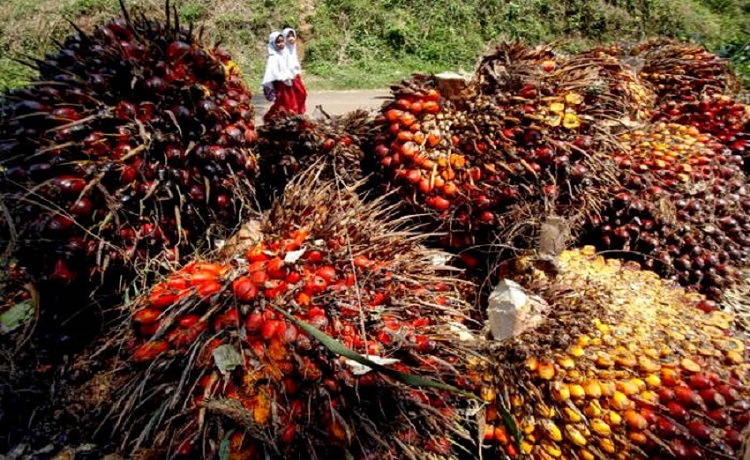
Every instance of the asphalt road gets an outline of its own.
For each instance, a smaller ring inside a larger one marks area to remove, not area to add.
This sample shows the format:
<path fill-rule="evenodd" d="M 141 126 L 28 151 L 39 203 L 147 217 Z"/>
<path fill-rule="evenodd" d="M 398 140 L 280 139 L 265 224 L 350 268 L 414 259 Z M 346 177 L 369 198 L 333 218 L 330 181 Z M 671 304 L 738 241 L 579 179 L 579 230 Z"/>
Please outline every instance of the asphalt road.
<path fill-rule="evenodd" d="M 386 90 L 350 90 L 346 91 L 316 91 L 308 93 L 307 106 L 308 113 L 313 119 L 322 115 L 321 109 L 330 115 L 339 115 L 359 109 L 369 110 L 376 110 L 380 108 L 384 101 L 390 98 L 390 91 Z M 261 124 L 263 115 L 271 105 L 263 96 L 262 92 L 256 92 L 253 96 L 252 100 L 256 113 L 256 124 Z"/>

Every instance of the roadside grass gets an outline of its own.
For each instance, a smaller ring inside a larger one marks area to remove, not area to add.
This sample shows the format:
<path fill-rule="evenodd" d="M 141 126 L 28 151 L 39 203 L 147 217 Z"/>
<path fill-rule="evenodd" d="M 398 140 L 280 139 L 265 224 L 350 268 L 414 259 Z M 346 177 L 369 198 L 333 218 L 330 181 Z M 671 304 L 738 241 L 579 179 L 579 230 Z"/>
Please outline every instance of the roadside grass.
<path fill-rule="evenodd" d="M 438 72 L 444 70 L 471 70 L 487 44 L 499 40 L 521 41 L 531 44 L 559 42 L 565 50 L 573 51 L 607 42 L 633 42 L 656 36 L 667 36 L 703 44 L 710 50 L 723 53 L 735 63 L 736 69 L 750 85 L 750 2 L 743 0 L 534 0 L 472 0 L 465 2 L 441 0 L 171 0 L 184 23 L 191 22 L 203 28 L 206 44 L 220 42 L 239 65 L 251 90 L 258 92 L 265 62 L 265 41 L 271 30 L 287 24 L 299 29 L 306 81 L 311 89 L 384 88 L 416 72 Z M 53 49 L 53 40 L 60 40 L 73 31 L 70 21 L 86 31 L 119 13 L 118 0 L 2 0 L 0 6 L 0 89 L 21 86 L 33 75 L 32 71 L 13 60 L 25 56 L 42 57 Z M 127 7 L 163 17 L 164 0 L 126 0 Z"/>

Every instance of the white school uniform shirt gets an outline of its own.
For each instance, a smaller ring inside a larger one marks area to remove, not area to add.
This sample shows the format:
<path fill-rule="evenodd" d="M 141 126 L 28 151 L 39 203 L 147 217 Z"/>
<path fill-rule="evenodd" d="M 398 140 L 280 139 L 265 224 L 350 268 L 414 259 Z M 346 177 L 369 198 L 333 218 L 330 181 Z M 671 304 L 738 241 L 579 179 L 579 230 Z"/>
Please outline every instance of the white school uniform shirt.
<path fill-rule="evenodd" d="M 296 31 L 291 28 L 286 28 L 282 31 L 285 41 L 285 48 L 284 53 L 286 57 L 287 65 L 292 73 L 293 77 L 299 75 L 301 72 L 301 67 L 299 59 L 297 53 L 297 49 L 296 42 L 294 45 L 290 45 L 287 40 L 290 33 L 293 33 L 296 38 L 297 36 Z"/>
<path fill-rule="evenodd" d="M 278 50 L 274 44 L 278 36 L 282 35 L 280 31 L 274 31 L 269 35 L 267 51 L 268 51 L 266 66 L 262 82 L 262 86 L 273 86 L 273 81 L 284 81 L 288 86 L 292 84 L 293 75 L 288 65 L 284 50 Z"/>

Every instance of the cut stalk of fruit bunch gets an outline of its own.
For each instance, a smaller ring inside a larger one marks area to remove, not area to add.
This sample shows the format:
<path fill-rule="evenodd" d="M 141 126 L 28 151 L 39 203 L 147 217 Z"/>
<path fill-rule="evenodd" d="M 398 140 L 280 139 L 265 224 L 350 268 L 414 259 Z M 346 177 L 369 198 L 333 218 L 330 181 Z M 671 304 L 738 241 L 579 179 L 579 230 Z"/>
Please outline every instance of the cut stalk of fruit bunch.
<path fill-rule="evenodd" d="M 37 73 L 32 85 L 5 93 L 0 108 L 0 189 L 12 220 L 3 226 L 0 239 L 7 241 L 15 231 L 17 258 L 35 279 L 62 283 L 103 278 L 132 278 L 132 266 L 149 264 L 149 271 L 158 268 L 159 262 L 176 261 L 188 255 L 212 226 L 235 226 L 240 210 L 238 198 L 253 181 L 256 168 L 252 147 L 257 136 L 253 122 L 254 113 L 249 93 L 233 60 L 220 49 L 205 46 L 189 29 L 180 26 L 176 14 L 167 7 L 166 23 L 145 17 L 131 18 L 123 7 L 124 16 L 96 27 L 89 33 L 81 31 L 66 38 L 54 53 L 32 63 Z"/>
<path fill-rule="evenodd" d="M 320 166 L 294 179 L 279 202 L 265 215 L 256 244 L 225 260 L 193 262 L 170 276 L 139 301 L 132 317 L 134 330 L 127 351 L 134 375 L 119 407 L 137 427 L 147 423 L 157 409 L 146 404 L 136 409 L 132 404 L 139 395 L 130 391 L 139 386 L 172 392 L 166 414 L 176 414 L 185 408 L 184 416 L 148 428 L 143 434 L 157 446 L 192 455 L 219 443 L 216 437 L 204 442 L 201 432 L 234 429 L 231 453 L 246 458 L 262 458 L 264 452 L 294 458 L 455 458 L 459 453 L 451 444 L 460 439 L 469 423 L 459 412 L 465 398 L 445 390 L 410 386 L 337 355 L 279 312 L 278 308 L 331 337 L 349 349 L 391 369 L 463 388 L 466 382 L 460 373 L 469 359 L 456 331 L 464 331 L 468 305 L 461 299 L 469 284 L 448 276 L 448 268 L 434 265 L 441 253 L 419 245 L 425 238 L 411 232 L 378 201 L 363 205 L 351 188 L 338 189 L 336 183 L 316 181 Z M 148 370 L 162 369 L 156 376 Z"/>
<path fill-rule="evenodd" d="M 581 250 L 565 251 L 557 259 L 557 274 L 537 269 L 529 259 L 515 264 L 515 277 L 529 293 L 538 295 L 549 304 L 548 315 L 537 328 L 526 331 L 511 340 L 489 345 L 490 365 L 476 377 L 485 381 L 481 395 L 488 404 L 483 432 L 485 458 L 678 459 L 737 459 L 750 419 L 750 342 L 736 330 L 732 314 L 715 310 L 703 314 L 696 308 L 710 301 L 667 284 L 654 273 L 642 270 L 636 265 L 595 256 L 592 246 Z M 520 436 L 517 442 L 501 416 L 503 408 L 508 408 Z"/>

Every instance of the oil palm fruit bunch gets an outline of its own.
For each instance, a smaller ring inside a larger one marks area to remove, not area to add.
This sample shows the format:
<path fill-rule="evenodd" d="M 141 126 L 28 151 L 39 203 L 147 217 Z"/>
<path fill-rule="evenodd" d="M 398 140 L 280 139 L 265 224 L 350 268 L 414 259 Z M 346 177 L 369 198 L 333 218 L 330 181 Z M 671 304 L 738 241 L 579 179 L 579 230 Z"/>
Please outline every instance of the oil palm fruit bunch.
<path fill-rule="evenodd" d="M 321 179 L 340 179 L 347 184 L 352 184 L 362 179 L 364 175 L 362 163 L 364 156 L 360 144 L 367 136 L 370 116 L 366 111 L 358 110 L 341 116 L 313 119 L 300 115 L 274 119 L 258 128 L 259 138 L 257 148 L 260 172 L 257 185 L 259 199 L 269 199 L 281 194 L 289 180 L 301 171 L 306 170 L 315 162 L 322 162 L 328 165 Z"/>
<path fill-rule="evenodd" d="M 596 48 L 573 55 L 562 63 L 557 70 L 546 76 L 556 87 L 556 93 L 578 92 L 586 96 L 586 103 L 581 105 L 579 115 L 595 121 L 603 127 L 615 129 L 617 123 L 641 121 L 647 121 L 655 108 L 656 96 L 646 82 L 642 80 L 634 69 L 616 55 L 617 48 Z"/>
<path fill-rule="evenodd" d="M 642 270 L 637 265 L 595 256 L 593 246 L 580 250 L 564 251 L 557 259 L 556 273 L 538 268 L 527 259 L 513 261 L 511 272 L 528 293 L 547 303 L 546 315 L 535 329 L 528 329 L 505 342 L 496 342 L 488 346 L 489 364 L 485 371 L 468 374 L 485 380 L 481 395 L 488 404 L 483 430 L 484 458 L 581 459 L 738 459 L 744 434 L 750 424 L 750 342 L 734 330 L 732 314 L 716 310 L 701 314 L 695 307 L 707 302 L 700 294 L 690 293 L 664 282 L 653 272 Z M 502 416 L 509 411 L 511 423 Z"/>
<path fill-rule="evenodd" d="M 698 290 L 718 300 L 724 291 L 738 280 L 738 270 L 748 264 L 747 249 L 750 244 L 750 214 L 750 194 L 742 168 L 742 158 L 732 154 L 713 136 L 701 133 L 695 128 L 683 125 L 658 122 L 618 137 L 625 149 L 613 158 L 620 169 L 621 186 L 610 189 L 611 204 L 588 222 L 589 231 L 583 238 L 601 249 L 624 251 L 622 256 L 632 258 L 687 287 Z"/>
<path fill-rule="evenodd" d="M 704 133 L 713 135 L 732 151 L 735 155 L 741 155 L 745 160 L 745 173 L 750 172 L 750 120 L 750 106 L 737 101 L 729 96 L 722 94 L 716 94 L 711 96 L 707 96 L 697 101 L 685 102 L 670 101 L 660 107 L 653 117 L 653 121 L 663 121 L 685 125 L 693 127 Z"/>
<path fill-rule="evenodd" d="M 601 194 L 594 187 L 615 182 L 608 154 L 616 149 L 606 127 L 600 127 L 592 114 L 609 111 L 597 93 L 584 92 L 589 80 L 602 80 L 600 71 L 580 72 L 560 59 L 546 70 L 540 66 L 549 55 L 536 56 L 516 74 L 510 73 L 515 68 L 501 65 L 507 53 L 490 56 L 483 61 L 468 89 L 469 96 L 448 99 L 442 94 L 436 76 L 417 76 L 391 88 L 395 100 L 385 104 L 377 121 L 382 131 L 373 138 L 373 151 L 388 182 L 399 189 L 404 200 L 432 217 L 433 223 L 450 232 L 449 245 L 462 248 L 499 239 L 523 247 L 535 230 L 533 223 L 540 215 L 555 214 L 577 217 L 579 223 L 588 210 L 597 208 Z"/>
<path fill-rule="evenodd" d="M 257 136 L 253 123 L 254 111 L 237 67 L 222 50 L 205 47 L 189 29 L 180 26 L 176 13 L 170 18 L 169 4 L 165 23 L 144 17 L 132 18 L 123 6 L 123 16 L 95 28 L 92 33 L 79 32 L 66 38 L 55 53 L 33 63 L 39 74 L 28 87 L 7 92 L 0 106 L 0 191 L 11 216 L 0 236 L 16 242 L 18 260 L 35 279 L 68 282 L 111 274 L 122 275 L 134 265 L 184 258 L 214 224 L 235 225 L 239 212 L 237 196 L 256 175 L 255 157 L 251 148 Z"/>
<path fill-rule="evenodd" d="M 444 389 L 414 386 L 395 380 L 392 375 L 367 368 L 338 353 L 304 327 L 305 325 L 390 369 L 452 385 L 463 386 L 461 371 L 468 359 L 457 334 L 468 311 L 461 294 L 464 284 L 449 276 L 447 267 L 434 265 L 433 258 L 443 253 L 419 246 L 424 237 L 403 228 L 402 221 L 389 219 L 392 209 L 382 207 L 383 200 L 364 205 L 351 187 L 338 190 L 340 183 L 316 181 L 320 166 L 293 179 L 280 200 L 264 216 L 255 245 L 225 260 L 192 262 L 153 288 L 132 313 L 134 330 L 128 348 L 132 384 L 125 386 L 123 424 L 146 427 L 142 437 L 173 453 L 210 456 L 206 453 L 225 438 L 236 458 L 393 458 L 454 458 L 451 440 L 463 431 L 459 396 Z M 169 399 L 167 406 L 154 407 L 140 400 L 144 386 Z M 155 411 L 164 411 L 163 423 L 149 426 Z M 211 442 L 202 444 L 205 433 Z"/>
<path fill-rule="evenodd" d="M 634 69 L 619 58 L 622 52 L 617 46 L 595 48 L 572 55 L 567 55 L 557 52 L 551 46 L 541 46 L 530 48 L 517 44 L 500 44 L 492 51 L 482 56 L 476 74 L 482 94 L 508 93 L 512 96 L 533 100 L 540 98 L 553 103 L 555 98 L 573 92 L 580 94 L 579 111 L 571 114 L 582 114 L 590 120 L 594 119 L 600 122 L 619 120 L 626 116 L 633 121 L 647 119 L 655 101 L 655 95 L 639 77 Z M 568 123 L 581 123 L 575 117 L 569 116 Z"/>
<path fill-rule="evenodd" d="M 540 45 L 532 48 L 520 43 L 499 43 L 481 57 L 475 73 L 482 94 L 492 94 L 500 92 L 518 92 L 528 84 L 534 84 L 545 74 L 553 73 L 566 57 L 557 52 L 551 45 Z M 530 93 L 531 89 L 525 91 Z"/>
<path fill-rule="evenodd" d="M 705 95 L 734 93 L 742 89 L 739 80 L 731 69 L 728 60 L 723 59 L 699 46 L 666 39 L 655 39 L 643 43 L 630 50 L 629 57 L 640 62 L 639 76 L 650 83 L 661 101 L 693 101 Z"/>

